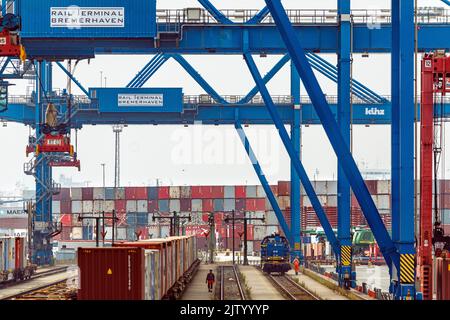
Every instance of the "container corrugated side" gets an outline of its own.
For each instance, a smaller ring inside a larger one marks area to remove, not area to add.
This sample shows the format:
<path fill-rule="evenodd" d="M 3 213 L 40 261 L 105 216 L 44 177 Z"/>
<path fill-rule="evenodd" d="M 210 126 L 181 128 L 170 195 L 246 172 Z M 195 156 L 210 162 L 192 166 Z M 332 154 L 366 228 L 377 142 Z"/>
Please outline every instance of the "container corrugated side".
<path fill-rule="evenodd" d="M 144 250 L 141 248 L 119 248 L 90 248 L 86 249 L 82 248 L 78 248 L 78 255 L 79 279 L 80 287 L 78 291 L 78 300 L 143 300 L 145 290 L 144 285 L 145 277 Z"/>

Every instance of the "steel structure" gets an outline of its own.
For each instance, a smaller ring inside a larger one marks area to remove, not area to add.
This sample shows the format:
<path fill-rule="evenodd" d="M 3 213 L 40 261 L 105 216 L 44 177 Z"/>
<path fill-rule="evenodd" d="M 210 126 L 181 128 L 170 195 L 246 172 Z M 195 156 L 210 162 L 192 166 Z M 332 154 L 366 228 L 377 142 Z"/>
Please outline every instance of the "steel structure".
<path fill-rule="evenodd" d="M 30 0 L 2 0 L 2 12 L 5 17 L 7 4 L 15 4 L 7 10 L 21 17 L 21 44 L 25 49 L 28 59 L 22 66 L 16 56 L 5 58 L 0 65 L 1 80 L 36 77 L 36 88 L 33 96 L 9 97 L 9 105 L 0 115 L 0 120 L 23 123 L 36 129 L 35 141 L 39 141 L 45 104 L 50 100 L 72 129 L 81 129 L 84 125 L 179 124 L 202 123 L 208 125 L 234 125 L 295 254 L 300 256 L 300 180 L 311 201 L 337 257 L 340 282 L 351 269 L 350 206 L 350 188 L 352 189 L 374 234 L 389 268 L 392 281 L 390 291 L 396 299 L 415 298 L 415 271 L 409 262 L 415 260 L 414 233 L 414 179 L 413 175 L 414 143 L 413 81 L 414 53 L 414 0 L 392 0 L 391 10 L 350 10 L 350 0 L 337 0 L 337 10 L 285 10 L 280 0 L 266 0 L 267 6 L 261 10 L 219 10 L 208 0 L 198 0 L 203 8 L 176 10 L 156 10 L 148 21 L 139 14 L 123 17 L 146 26 L 145 30 L 134 29 L 131 37 L 120 37 L 112 31 L 95 28 L 90 35 L 87 28 L 80 31 L 66 28 L 67 34 L 51 27 L 60 20 L 52 20 L 48 30 L 49 1 L 42 1 L 38 7 Z M 388 233 L 350 152 L 350 122 L 357 124 L 390 124 L 392 129 L 392 238 Z M 338 234 L 333 232 L 301 161 L 301 124 L 322 124 L 338 159 Z M 291 161 L 291 229 L 286 223 L 241 124 L 275 124 Z M 148 64 L 123 88 L 86 88 L 59 61 L 93 58 L 101 54 L 155 54 Z M 234 54 L 243 56 L 256 85 L 247 95 L 223 97 L 183 58 L 181 54 Z M 24 170 L 36 176 L 36 204 L 33 231 L 33 260 L 47 263 L 51 257 L 50 236 L 52 230 L 51 195 L 58 191 L 51 179 L 50 154 L 42 153 Z M 351 53 L 392 53 L 392 97 L 383 97 L 351 77 Z M 428 52 L 437 48 L 450 51 L 450 11 L 445 9 L 417 10 L 419 52 Z M 207 93 L 196 97 L 183 95 L 181 89 L 142 88 L 168 59 L 175 59 Z M 265 85 L 291 59 L 291 94 L 287 96 L 271 96 Z M 52 63 L 57 65 L 85 95 L 58 94 L 52 86 Z M 266 76 L 261 75 L 252 57 L 256 55 L 284 55 Z M 338 97 L 326 97 L 319 85 L 313 69 L 337 83 Z M 126 105 L 130 95 L 153 96 L 152 108 Z M 334 66 L 317 53 L 334 53 L 338 55 L 338 67 Z M 34 8 L 44 23 L 36 25 L 24 8 Z M 444 117 L 450 117 L 450 100 L 444 104 Z M 300 95 L 300 78 L 307 91 L 307 98 Z M 286 130 L 284 124 L 291 125 L 291 135 Z M 112 8 L 120 16 L 123 11 Z M 66 0 L 59 0 L 62 8 Z M 82 2 L 74 0 L 70 4 Z"/>

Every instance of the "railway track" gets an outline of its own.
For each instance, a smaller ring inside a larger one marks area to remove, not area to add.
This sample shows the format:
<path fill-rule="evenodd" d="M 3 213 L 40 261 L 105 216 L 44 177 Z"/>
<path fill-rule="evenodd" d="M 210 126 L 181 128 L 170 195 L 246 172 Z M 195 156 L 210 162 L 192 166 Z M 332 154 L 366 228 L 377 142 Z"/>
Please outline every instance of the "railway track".
<path fill-rule="evenodd" d="M 282 294 L 289 298 L 291 300 L 320 300 L 318 297 L 296 282 L 286 275 L 282 276 L 278 276 L 268 275 L 269 279 L 272 281 Z"/>
<path fill-rule="evenodd" d="M 45 284 L 39 287 L 28 290 L 23 291 L 15 295 L 8 297 L 7 301 L 8 300 L 76 300 L 77 290 L 72 287 L 69 287 L 67 283 L 67 279 L 64 279 Z"/>
<path fill-rule="evenodd" d="M 43 271 L 38 271 L 28 279 L 26 279 L 19 281 L 9 281 L 2 283 L 0 283 L 0 289 L 3 289 L 11 287 L 17 285 L 29 282 L 39 278 L 48 276 L 61 273 L 66 272 L 69 266 L 61 266 L 63 267 L 59 267 Z"/>
<path fill-rule="evenodd" d="M 220 275 L 220 300 L 246 300 L 245 296 L 237 270 L 236 266 L 221 266 L 220 269 L 221 270 Z"/>

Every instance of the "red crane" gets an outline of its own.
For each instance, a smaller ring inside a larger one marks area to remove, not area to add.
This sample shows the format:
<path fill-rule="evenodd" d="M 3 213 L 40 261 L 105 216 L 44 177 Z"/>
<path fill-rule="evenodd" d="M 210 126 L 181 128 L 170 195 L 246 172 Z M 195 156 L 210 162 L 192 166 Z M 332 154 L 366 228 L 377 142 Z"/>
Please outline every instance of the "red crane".
<path fill-rule="evenodd" d="M 444 52 L 434 52 L 436 53 L 425 54 L 422 63 L 421 94 L 421 112 L 420 116 L 421 120 L 421 146 L 420 177 L 420 233 L 418 253 L 418 271 L 420 275 L 420 284 L 424 300 L 433 300 L 433 246 L 438 242 L 446 241 L 446 237 L 443 234 L 436 208 L 436 217 L 434 227 L 433 223 L 433 169 L 435 165 L 433 158 L 433 154 L 435 150 L 434 127 L 435 105 L 436 97 L 444 97 L 446 93 L 450 93 L 450 56 L 446 56 Z M 438 249 L 435 251 L 436 255 L 439 255 Z"/>

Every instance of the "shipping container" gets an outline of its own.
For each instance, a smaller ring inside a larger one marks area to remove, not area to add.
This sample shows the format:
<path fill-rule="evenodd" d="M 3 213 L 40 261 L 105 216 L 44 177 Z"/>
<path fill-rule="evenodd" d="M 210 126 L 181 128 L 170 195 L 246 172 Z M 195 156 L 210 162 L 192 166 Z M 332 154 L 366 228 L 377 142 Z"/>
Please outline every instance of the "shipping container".
<path fill-rule="evenodd" d="M 224 200 L 222 199 L 214 199 L 213 202 L 214 211 L 216 212 L 220 212 L 224 211 Z"/>
<path fill-rule="evenodd" d="M 79 279 L 80 286 L 78 293 L 78 300 L 143 300 L 145 297 L 145 276 L 144 249 L 140 248 L 116 248 L 78 248 L 78 255 Z"/>
<path fill-rule="evenodd" d="M 290 196 L 278 196 L 277 199 L 278 204 L 280 209 L 283 210 L 290 207 Z"/>
<path fill-rule="evenodd" d="M 371 195 L 376 194 L 377 194 L 377 180 L 365 180 L 366 185 Z"/>
<path fill-rule="evenodd" d="M 178 199 L 172 199 L 170 200 L 169 201 L 169 208 L 170 212 L 180 212 L 180 200 Z"/>
<path fill-rule="evenodd" d="M 378 180 L 377 183 L 377 194 L 382 195 L 389 195 L 390 193 L 390 181 L 388 180 Z"/>
<path fill-rule="evenodd" d="M 91 187 L 86 187 L 82 188 L 82 199 L 83 201 L 88 200 L 93 200 L 93 188 Z"/>
<path fill-rule="evenodd" d="M 104 201 L 104 206 L 103 204 L 104 211 L 107 213 L 111 213 L 114 209 L 115 211 L 115 202 L 111 200 L 106 200 L 108 201 Z"/>
<path fill-rule="evenodd" d="M 235 186 L 235 198 L 238 199 L 245 199 L 246 197 L 246 187 L 244 186 Z"/>
<path fill-rule="evenodd" d="M 224 198 L 233 199 L 235 198 L 235 187 L 233 186 L 224 186 Z"/>
<path fill-rule="evenodd" d="M 122 2 L 115 0 L 59 0 L 49 1 L 21 0 L 19 15 L 22 19 L 21 37 L 25 39 L 53 38 L 58 39 L 64 38 L 68 39 L 117 38 L 125 39 L 138 38 L 155 38 L 157 34 L 156 23 L 156 0 L 136 0 L 129 2 Z"/>
<path fill-rule="evenodd" d="M 450 258 L 442 258 L 440 257 L 436 259 L 436 282 L 437 286 L 436 290 L 437 296 L 437 300 L 450 300 Z"/>
<path fill-rule="evenodd" d="M 74 227 L 72 228 L 71 239 L 76 240 L 82 240 L 83 238 L 83 228 L 81 227 Z"/>
<path fill-rule="evenodd" d="M 158 212 L 159 210 L 158 204 L 158 200 L 149 200 L 148 202 L 147 209 L 148 207 L 148 212 L 152 213 L 154 212 Z"/>
<path fill-rule="evenodd" d="M 147 191 L 148 199 L 149 200 L 157 200 L 158 198 L 158 187 L 148 187 Z"/>
<path fill-rule="evenodd" d="M 227 212 L 232 212 L 230 211 L 235 210 L 235 200 L 234 198 L 232 199 L 224 199 L 224 211 Z M 234 188 L 233 191 L 234 193 Z"/>
<path fill-rule="evenodd" d="M 337 181 L 327 181 L 327 194 L 330 195 L 337 195 Z"/>
<path fill-rule="evenodd" d="M 71 188 L 71 199 L 74 200 L 82 200 L 82 188 Z"/>
<path fill-rule="evenodd" d="M 327 199 L 327 206 L 329 206 L 336 207 L 337 205 L 337 196 L 328 196 Z"/>
<path fill-rule="evenodd" d="M 241 212 L 245 210 L 246 206 L 246 199 L 236 199 L 235 204 L 235 208 L 236 212 Z"/>
<path fill-rule="evenodd" d="M 53 200 L 52 203 L 52 213 L 56 214 L 60 214 L 61 212 L 61 202 L 58 200 Z"/>
<path fill-rule="evenodd" d="M 118 200 L 123 200 L 127 199 L 125 197 L 125 188 L 121 187 L 122 188 L 116 188 L 115 191 L 115 199 Z"/>
<path fill-rule="evenodd" d="M 59 222 L 61 222 L 63 226 L 70 226 L 76 221 L 72 221 L 72 215 L 70 214 L 61 214 L 59 220 L 60 218 Z"/>
<path fill-rule="evenodd" d="M 160 213 L 161 212 L 169 212 L 169 200 L 158 200 L 158 205 Z"/>
<path fill-rule="evenodd" d="M 135 190 L 135 199 L 138 200 L 148 200 L 147 187 L 136 187 Z"/>
<path fill-rule="evenodd" d="M 181 186 L 180 189 L 180 195 L 182 199 L 191 199 L 191 187 L 189 186 Z"/>
<path fill-rule="evenodd" d="M 126 207 L 126 200 L 115 200 L 115 206 L 116 214 L 122 214 L 127 212 Z"/>
<path fill-rule="evenodd" d="M 83 200 L 82 203 L 82 213 L 93 213 L 93 201 L 91 200 Z"/>
<path fill-rule="evenodd" d="M 311 183 L 313 183 L 313 187 L 317 195 L 326 195 L 328 194 L 327 187 L 327 181 L 315 181 Z"/>
<path fill-rule="evenodd" d="M 114 188 L 105 188 L 105 200 L 115 200 L 115 193 L 116 193 Z"/>
<path fill-rule="evenodd" d="M 137 212 L 143 212 L 147 213 L 148 211 L 148 200 L 137 200 Z"/>
<path fill-rule="evenodd" d="M 180 200 L 180 210 L 183 212 L 190 212 L 192 209 L 191 203 L 191 199 L 187 199 L 183 198 L 181 199 Z"/>
<path fill-rule="evenodd" d="M 278 220 L 274 211 L 268 211 L 266 212 L 265 213 L 265 221 L 266 225 L 278 225 Z"/>
<path fill-rule="evenodd" d="M 170 194 L 169 193 L 169 187 L 158 187 L 158 199 L 164 200 L 169 199 Z"/>
<path fill-rule="evenodd" d="M 290 190 L 291 186 L 290 181 L 279 181 L 278 184 L 277 192 L 278 196 L 289 196 L 290 194 Z"/>
<path fill-rule="evenodd" d="M 180 188 L 181 187 L 175 186 L 171 186 L 169 189 L 169 195 L 170 199 L 179 199 L 181 197 Z"/>
<path fill-rule="evenodd" d="M 192 199 L 192 211 L 195 212 L 202 212 L 203 210 L 202 204 L 202 200 L 200 199 Z"/>
<path fill-rule="evenodd" d="M 126 203 L 126 209 L 127 213 L 133 212 L 137 212 L 138 211 L 137 208 L 137 201 L 135 200 L 127 200 Z"/>
<path fill-rule="evenodd" d="M 266 196 L 266 194 L 263 186 L 257 186 L 257 192 L 256 197 L 259 198 L 265 198 Z"/>
<path fill-rule="evenodd" d="M 257 190 L 256 186 L 246 186 L 246 197 L 249 198 L 256 198 L 257 196 Z"/>
<path fill-rule="evenodd" d="M 94 187 L 93 190 L 93 199 L 96 200 L 104 200 L 106 196 L 105 193 L 105 189 L 100 187 Z"/>
<path fill-rule="evenodd" d="M 213 212 L 214 210 L 213 204 L 213 200 L 211 199 L 203 199 L 202 202 L 202 207 L 204 212 Z"/>
<path fill-rule="evenodd" d="M 224 187 L 222 186 L 212 186 L 211 189 L 211 194 L 212 198 L 219 198 L 223 199 L 224 197 Z"/>

